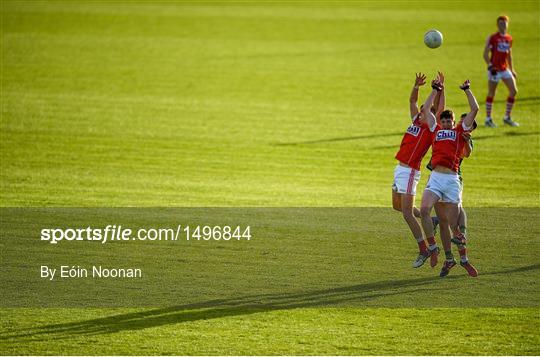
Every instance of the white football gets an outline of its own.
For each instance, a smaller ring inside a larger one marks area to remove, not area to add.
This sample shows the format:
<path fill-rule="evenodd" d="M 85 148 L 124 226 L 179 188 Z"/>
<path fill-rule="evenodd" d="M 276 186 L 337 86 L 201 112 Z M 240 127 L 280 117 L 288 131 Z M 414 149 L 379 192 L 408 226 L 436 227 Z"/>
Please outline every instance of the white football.
<path fill-rule="evenodd" d="M 436 48 L 440 47 L 443 41 L 443 37 L 442 33 L 437 30 L 433 29 L 428 31 L 427 31 L 424 36 L 424 42 L 426 46 L 433 49 Z"/>

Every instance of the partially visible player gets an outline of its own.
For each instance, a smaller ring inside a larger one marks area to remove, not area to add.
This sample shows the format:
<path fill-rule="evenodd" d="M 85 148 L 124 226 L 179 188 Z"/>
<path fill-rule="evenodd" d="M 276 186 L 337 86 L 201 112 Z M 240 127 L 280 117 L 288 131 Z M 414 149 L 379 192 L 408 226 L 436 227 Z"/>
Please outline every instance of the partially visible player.
<path fill-rule="evenodd" d="M 498 31 L 488 37 L 484 50 L 483 57 L 488 67 L 488 94 L 486 100 L 486 118 L 485 123 L 486 127 L 494 127 L 498 126 L 492 121 L 492 110 L 493 102 L 497 86 L 500 79 L 508 88 L 509 92 L 506 103 L 506 110 L 503 122 L 508 125 L 515 127 L 520 125 L 511 119 L 511 112 L 514 104 L 517 91 L 516 79 L 517 75 L 514 69 L 511 50 L 513 38 L 507 33 L 509 20 L 508 16 L 502 15 L 497 18 Z"/>
<path fill-rule="evenodd" d="M 432 161 L 433 169 L 422 198 L 421 210 L 422 224 L 425 233 L 428 238 L 434 238 L 433 225 L 430 213 L 434 205 L 440 200 L 446 203 L 446 216 L 455 238 L 451 239 L 457 243 L 461 260 L 461 264 L 467 271 L 470 276 L 477 276 L 478 272 L 468 261 L 465 237 L 459 228 L 458 222 L 460 209 L 462 187 L 457 173 L 462 153 L 466 144 L 462 134 L 473 130 L 473 123 L 478 111 L 478 104 L 470 89 L 470 80 L 465 81 L 460 87 L 465 93 L 469 103 L 470 111 L 455 127 L 454 114 L 451 110 L 444 110 L 440 116 L 440 125 L 436 124 L 436 120 L 432 113 L 425 109 L 431 106 L 438 91 L 442 91 L 442 85 L 435 79 L 432 83 L 433 89 L 426 101 L 422 113 L 426 119 L 429 126 L 436 125 L 436 133 L 432 148 Z"/>
<path fill-rule="evenodd" d="M 440 234 L 445 256 L 445 260 L 439 276 L 444 277 L 448 275 L 449 271 L 457 264 L 454 258 L 451 247 L 451 231 L 448 218 L 447 217 L 447 204 L 442 201 L 438 201 L 434 206 L 436 214 L 440 223 Z M 463 179 L 461 173 L 461 164 L 464 158 L 469 157 L 473 149 L 473 141 L 469 132 L 464 132 L 462 136 L 466 143 L 460 156 L 461 156 L 458 172 L 459 178 L 461 185 L 461 194 L 463 190 Z M 466 236 L 467 224 L 467 215 L 461 201 L 459 208 L 458 226 L 462 234 Z M 430 171 L 433 169 L 430 161 L 427 167 Z M 467 113 L 461 115 L 461 120 L 463 120 Z M 473 129 L 476 129 L 476 122 L 473 122 Z M 459 200 L 462 201 L 462 195 Z"/>
<path fill-rule="evenodd" d="M 415 191 L 420 178 L 420 166 L 422 160 L 432 143 L 436 124 L 428 126 L 423 114 L 419 110 L 417 104 L 419 87 L 425 84 L 426 75 L 418 72 L 410 97 L 410 114 L 412 121 L 403 137 L 400 148 L 395 157 L 399 162 L 394 171 L 394 180 L 392 188 L 392 200 L 393 208 L 401 212 L 413 235 L 417 242 L 420 253 L 412 265 L 416 268 L 422 266 L 429 256 L 433 267 L 437 264 L 438 250 L 434 237 L 430 237 L 426 245 L 421 227 L 416 218 L 420 216 L 420 212 L 414 205 Z M 438 79 L 441 84 L 441 90 L 437 99 L 438 108 L 444 108 L 445 97 L 442 88 L 444 80 L 443 74 L 439 72 Z"/>

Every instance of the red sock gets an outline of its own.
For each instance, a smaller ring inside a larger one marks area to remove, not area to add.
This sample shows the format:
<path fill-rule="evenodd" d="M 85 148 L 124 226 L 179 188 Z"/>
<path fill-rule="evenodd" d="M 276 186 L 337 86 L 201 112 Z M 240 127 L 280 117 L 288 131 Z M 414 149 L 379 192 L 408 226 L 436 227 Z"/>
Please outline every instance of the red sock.
<path fill-rule="evenodd" d="M 430 247 L 435 246 L 436 246 L 436 242 L 434 237 L 432 236 L 433 237 L 429 237 L 428 236 L 427 241 Z"/>
<path fill-rule="evenodd" d="M 460 255 L 461 263 L 462 261 L 464 263 L 468 261 L 467 252 L 467 250 L 465 246 L 462 247 L 458 249 Z"/>
<path fill-rule="evenodd" d="M 422 239 L 422 240 L 418 242 L 418 248 L 420 249 L 420 253 L 422 253 L 422 254 L 427 252 L 427 246 L 426 241 Z"/>
<path fill-rule="evenodd" d="M 422 240 L 417 242 L 419 247 L 420 253 L 422 254 L 427 252 L 427 248 L 426 241 L 422 239 Z"/>
<path fill-rule="evenodd" d="M 493 97 L 488 96 L 486 99 L 486 117 L 491 118 L 492 107 L 493 103 Z"/>
<path fill-rule="evenodd" d="M 506 107 L 505 117 L 510 117 L 511 112 L 515 101 L 515 98 L 510 96 L 507 98 Z"/>

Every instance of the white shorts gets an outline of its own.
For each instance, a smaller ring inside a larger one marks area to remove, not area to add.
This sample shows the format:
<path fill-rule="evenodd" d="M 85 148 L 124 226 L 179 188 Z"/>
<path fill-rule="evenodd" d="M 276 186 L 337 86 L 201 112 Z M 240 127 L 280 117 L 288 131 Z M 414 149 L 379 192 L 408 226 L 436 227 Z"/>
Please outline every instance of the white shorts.
<path fill-rule="evenodd" d="M 501 79 L 509 79 L 513 77 L 512 72 L 508 69 L 504 71 L 498 71 L 496 75 L 493 76 L 489 70 L 487 72 L 489 82 L 490 81 L 498 83 Z"/>
<path fill-rule="evenodd" d="M 392 187 L 393 191 L 398 193 L 405 194 L 416 195 L 416 188 L 418 183 L 420 179 L 420 171 L 414 169 L 409 167 L 405 167 L 398 164 L 394 171 L 394 181 Z"/>
<path fill-rule="evenodd" d="M 460 179 L 460 187 L 459 198 L 459 202 L 458 204 L 460 207 L 463 201 L 462 195 L 463 193 L 463 183 Z M 440 202 L 451 203 L 456 203 L 445 199 L 441 199 Z"/>
<path fill-rule="evenodd" d="M 453 174 L 447 173 L 442 173 L 434 171 L 431 174 L 425 189 L 430 191 L 434 193 L 439 197 L 441 202 L 460 204 L 462 196 L 462 185 L 460 181 L 457 173 Z"/>

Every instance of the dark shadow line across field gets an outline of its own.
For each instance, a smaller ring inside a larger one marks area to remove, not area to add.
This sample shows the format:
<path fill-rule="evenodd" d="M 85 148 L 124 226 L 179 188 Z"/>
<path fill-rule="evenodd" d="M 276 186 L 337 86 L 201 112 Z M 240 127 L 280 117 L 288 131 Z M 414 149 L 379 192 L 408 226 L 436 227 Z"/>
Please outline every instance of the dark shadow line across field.
<path fill-rule="evenodd" d="M 524 102 L 528 105 L 540 104 L 540 97 L 538 96 L 524 97 L 518 97 L 520 96 L 516 97 L 516 105 L 520 105 L 518 104 Z M 503 99 L 493 101 L 496 103 L 500 103 L 502 105 L 506 103 L 506 96 L 501 96 Z M 478 101 L 479 105 L 485 105 L 485 101 Z M 528 103 L 531 102 L 533 103 Z"/>
<path fill-rule="evenodd" d="M 399 149 L 400 146 L 398 142 L 397 144 L 387 145 L 376 146 L 371 148 L 373 150 L 378 150 L 391 149 L 395 149 L 395 150 Z"/>
<path fill-rule="evenodd" d="M 277 146 L 291 146 L 306 145 L 324 143 L 338 142 L 343 141 L 351 141 L 356 140 L 376 138 L 398 136 L 402 136 L 404 132 L 400 132 L 396 133 L 376 134 L 332 138 L 307 141 L 300 142 L 282 143 L 276 143 L 272 145 Z M 537 131 L 533 132 L 526 132 L 510 131 L 499 134 L 479 136 L 473 136 L 474 140 L 481 140 L 497 138 L 502 137 L 513 137 L 532 136 L 536 136 L 540 135 L 540 132 Z M 399 143 L 389 145 L 385 145 L 372 147 L 372 149 L 382 149 L 399 148 Z"/>
<path fill-rule="evenodd" d="M 175 306 L 136 313 L 132 313 L 85 321 L 65 324 L 58 324 L 45 326 L 34 332 L 1 336 L 0 340 L 11 339 L 21 339 L 30 338 L 34 341 L 41 341 L 63 339 L 67 336 L 108 334 L 128 330 L 138 330 L 165 325 L 233 316 L 249 315 L 257 313 L 278 310 L 287 310 L 299 308 L 316 307 L 339 304 L 356 298 L 347 295 L 354 292 L 344 288 L 325 290 L 321 297 L 307 293 L 289 295 L 278 295 L 263 303 L 259 297 L 243 297 L 225 300 L 217 300 L 194 304 Z M 416 288 L 412 285 L 412 288 L 396 292 L 374 292 L 364 296 L 363 300 L 416 292 Z M 434 277 L 429 278 L 413 279 L 409 281 L 419 281 L 423 284 L 438 279 Z M 336 294 L 333 290 L 341 292 L 345 291 L 345 294 Z M 36 337 L 41 336 L 47 336 L 41 339 Z M 429 289 L 437 291 L 441 289 Z M 301 298 L 298 301 L 295 297 Z"/>
<path fill-rule="evenodd" d="M 24 332 L 6 333 L 0 336 L 0 340 L 36 341 L 41 340 L 62 339 L 68 336 L 108 334 L 128 330 L 138 330 L 172 324 L 226 317 L 248 315 L 266 311 L 287 310 L 299 308 L 339 306 L 345 303 L 354 303 L 365 302 L 383 297 L 412 293 L 418 291 L 418 287 L 425 287 L 431 291 L 444 290 L 434 285 L 441 278 L 435 277 L 383 281 L 315 291 L 286 294 L 273 294 L 251 295 L 227 299 L 218 299 L 199 303 L 187 304 L 105 317 L 78 322 L 59 324 L 52 324 L 36 328 L 28 329 Z M 502 275 L 536 270 L 540 269 L 540 263 L 517 268 L 483 273 L 481 276 Z M 470 279 L 466 276 L 451 276 L 452 280 Z"/>
<path fill-rule="evenodd" d="M 516 105 L 523 106 L 527 106 L 540 105 L 540 97 L 536 96 L 528 97 L 521 97 L 517 96 L 516 99 Z M 505 107 L 506 99 L 506 94 L 502 94 L 494 100 L 494 108 L 501 106 Z M 466 101 L 458 104 L 453 105 L 452 107 L 457 108 L 465 108 L 461 111 L 466 112 L 469 107 Z M 483 107 L 485 105 L 485 101 L 478 101 L 479 106 Z"/>
<path fill-rule="evenodd" d="M 475 140 L 482 140 L 495 138 L 500 137 L 513 137 L 532 136 L 536 136 L 540 135 L 540 132 L 524 132 L 510 131 L 502 134 L 489 135 L 481 136 L 473 136 L 474 141 Z M 494 129 L 489 129 L 492 130 Z"/>
<path fill-rule="evenodd" d="M 30 338 L 34 341 L 44 341 L 64 339 L 68 336 L 73 337 L 77 335 L 89 336 L 114 333 L 126 330 L 132 331 L 161 326 L 196 321 L 235 316 L 245 316 L 263 312 L 294 309 L 298 308 L 321 307 L 320 303 L 317 299 L 291 303 L 286 301 L 280 302 L 260 303 L 256 301 L 247 301 L 241 300 L 229 305 L 212 306 L 208 309 L 188 310 L 184 305 L 162 309 L 148 311 L 147 317 L 116 320 L 114 316 L 110 318 L 104 318 L 110 321 L 105 323 L 99 319 L 76 323 L 69 327 L 52 328 L 48 327 L 36 332 L 8 337 L 21 339 Z M 416 288 L 400 291 L 401 292 L 377 293 L 367 295 L 365 299 L 369 299 L 416 292 Z M 326 299 L 329 305 L 341 303 L 348 299 L 336 297 Z M 442 291 L 446 289 L 436 288 L 431 291 Z M 40 335 L 47 337 L 35 338 Z"/>
<path fill-rule="evenodd" d="M 311 58 L 321 56 L 329 56 L 334 57 L 338 55 L 369 53 L 371 54 L 380 52 L 384 53 L 388 52 L 388 48 L 384 46 L 380 46 L 374 47 L 372 46 L 368 48 L 363 47 L 359 48 L 323 50 L 313 51 L 289 52 L 272 52 L 248 54 L 229 54 L 209 57 L 204 60 L 209 61 L 215 61 L 220 62 L 224 60 L 236 60 L 234 61 L 255 59 L 290 58 L 307 57 Z M 408 45 L 394 45 L 391 50 L 395 50 L 399 48 L 406 48 Z"/>
<path fill-rule="evenodd" d="M 279 146 L 291 146 L 307 144 L 312 144 L 332 142 L 347 141 L 376 138 L 396 136 L 402 136 L 404 132 L 398 132 L 394 133 L 376 134 L 342 137 L 306 141 L 299 142 L 283 143 L 276 143 L 272 145 Z"/>
<path fill-rule="evenodd" d="M 473 140 L 482 140 L 498 138 L 505 137 L 512 137 L 535 136 L 540 136 L 540 132 L 524 132 L 510 131 L 499 134 L 489 135 L 485 135 L 473 136 Z M 385 145 L 375 146 L 370 149 L 376 150 L 391 149 L 399 149 L 399 142 L 391 145 Z M 488 130 L 494 130 L 493 128 Z"/>

